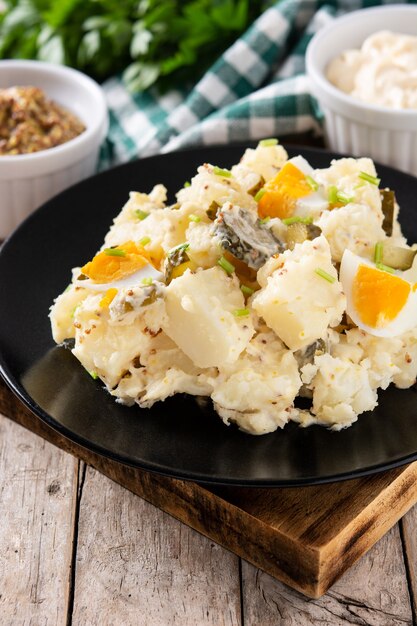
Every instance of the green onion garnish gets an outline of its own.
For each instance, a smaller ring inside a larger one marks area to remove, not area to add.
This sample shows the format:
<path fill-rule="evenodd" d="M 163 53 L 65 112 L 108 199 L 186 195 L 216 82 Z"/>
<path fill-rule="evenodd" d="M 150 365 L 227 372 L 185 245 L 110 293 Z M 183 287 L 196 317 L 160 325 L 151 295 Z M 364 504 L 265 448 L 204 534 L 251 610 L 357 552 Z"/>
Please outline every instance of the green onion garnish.
<path fill-rule="evenodd" d="M 267 138 L 269 139 L 264 139 L 259 141 L 258 146 L 259 147 L 269 147 L 277 145 L 279 143 L 277 138 Z"/>
<path fill-rule="evenodd" d="M 319 187 L 319 185 L 311 176 L 307 175 L 306 178 L 306 180 L 309 185 L 313 191 L 317 191 Z"/>
<path fill-rule="evenodd" d="M 266 192 L 267 191 L 263 188 L 261 188 L 256 194 L 254 197 L 255 201 L 258 202 L 259 202 L 262 197 L 263 197 Z"/>
<path fill-rule="evenodd" d="M 328 199 L 329 203 L 333 204 L 337 203 L 337 196 L 338 194 L 337 187 L 333 185 L 330 185 L 328 189 Z"/>
<path fill-rule="evenodd" d="M 297 223 L 305 224 L 307 225 L 312 223 L 314 218 L 310 217 L 306 217 L 294 216 L 295 217 L 291 217 L 282 219 L 283 223 L 288 226 L 289 225 Z"/>
<path fill-rule="evenodd" d="M 350 197 L 348 196 L 342 192 L 338 191 L 337 194 L 337 201 L 343 204 L 347 204 L 353 201 L 353 197 Z"/>
<path fill-rule="evenodd" d="M 330 275 L 329 273 L 324 270 L 320 268 L 317 268 L 313 271 L 315 271 L 315 273 L 324 279 L 331 283 L 333 283 L 337 280 L 336 279 L 335 277 Z"/>
<path fill-rule="evenodd" d="M 190 221 L 197 223 L 201 221 L 201 217 L 198 216 L 194 214 L 190 214 L 188 217 Z"/>
<path fill-rule="evenodd" d="M 226 273 L 231 274 L 235 271 L 235 269 L 234 265 L 230 263 L 227 259 L 222 256 L 217 262 L 218 264 Z"/>
<path fill-rule="evenodd" d="M 365 172 L 361 171 L 358 176 L 363 180 L 364 180 L 374 185 L 379 186 L 381 179 L 375 176 L 369 174 Z"/>
<path fill-rule="evenodd" d="M 250 312 L 248 308 L 245 308 L 241 309 L 237 309 L 233 311 L 233 315 L 236 317 L 242 317 L 249 316 L 250 314 Z"/>
<path fill-rule="evenodd" d="M 395 269 L 380 262 L 377 262 L 376 264 L 376 268 L 383 271 L 393 274 L 395 273 Z"/>
<path fill-rule="evenodd" d="M 266 217 L 259 220 L 259 222 L 261 225 L 265 224 L 269 222 L 271 218 L 270 216 L 266 216 Z"/>
<path fill-rule="evenodd" d="M 149 213 L 145 211 L 138 209 L 134 211 L 135 216 L 141 221 L 145 219 L 149 216 Z"/>
<path fill-rule="evenodd" d="M 230 178 L 232 175 L 230 171 L 226 169 L 221 168 L 217 166 L 214 166 L 213 169 L 213 173 L 216 175 L 221 176 L 226 178 Z"/>
<path fill-rule="evenodd" d="M 241 290 L 243 294 L 249 296 L 253 294 L 255 290 L 243 284 L 240 287 Z"/>
<path fill-rule="evenodd" d="M 382 262 L 383 254 L 383 242 L 379 242 L 375 245 L 374 254 L 374 261 L 377 265 L 378 264 Z"/>
<path fill-rule="evenodd" d="M 151 242 L 151 238 L 147 236 L 145 236 L 139 240 L 139 244 L 144 247 L 145 246 Z"/>
<path fill-rule="evenodd" d="M 126 256 L 126 252 L 123 249 L 115 247 L 116 248 L 108 248 L 104 250 L 104 253 L 109 256 L 113 256 L 124 257 Z"/>
<path fill-rule="evenodd" d="M 185 181 L 183 187 L 186 188 L 191 186 L 191 185 L 190 181 Z"/>
<path fill-rule="evenodd" d="M 141 282 L 144 285 L 149 286 L 153 284 L 153 281 L 152 277 L 146 277 L 142 279 Z"/>
<path fill-rule="evenodd" d="M 89 372 L 90 376 L 95 380 L 98 379 L 98 375 L 96 371 L 94 370 L 90 371 Z"/>

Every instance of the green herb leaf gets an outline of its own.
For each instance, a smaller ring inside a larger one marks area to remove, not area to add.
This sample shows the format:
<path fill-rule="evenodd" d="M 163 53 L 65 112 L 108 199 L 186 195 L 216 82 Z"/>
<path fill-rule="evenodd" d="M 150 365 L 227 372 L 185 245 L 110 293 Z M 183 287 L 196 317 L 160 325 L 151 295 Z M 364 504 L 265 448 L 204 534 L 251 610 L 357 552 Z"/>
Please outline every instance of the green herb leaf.
<path fill-rule="evenodd" d="M 274 138 L 269 138 L 267 139 L 259 140 L 258 147 L 270 147 L 274 146 L 278 144 L 278 139 Z"/>
<path fill-rule="evenodd" d="M 213 168 L 213 172 L 214 174 L 225 178 L 229 178 L 233 176 L 232 175 L 230 171 L 226 169 L 221 168 L 217 166 L 214 166 Z"/>
<path fill-rule="evenodd" d="M 336 280 L 336 278 L 321 268 L 317 268 L 314 270 L 316 274 L 330 283 L 334 283 Z"/>
<path fill-rule="evenodd" d="M 241 309 L 237 309 L 233 311 L 233 315 L 236 317 L 245 317 L 250 315 L 250 310 L 247 308 L 243 308 Z"/>
<path fill-rule="evenodd" d="M 217 262 L 220 267 L 228 274 L 233 274 L 235 270 L 235 269 L 234 265 L 227 260 L 227 259 L 222 256 Z"/>
<path fill-rule="evenodd" d="M 134 211 L 134 214 L 138 219 L 142 221 L 148 217 L 149 215 L 149 213 L 145 211 L 138 209 Z"/>
<path fill-rule="evenodd" d="M 123 249 L 119 248 L 108 248 L 104 250 L 104 253 L 108 256 L 126 257 L 126 253 Z"/>
<path fill-rule="evenodd" d="M 377 177 L 361 171 L 358 176 L 360 178 L 363 180 L 368 182 L 376 186 L 379 186 L 381 179 Z"/>
<path fill-rule="evenodd" d="M 383 254 L 383 242 L 379 242 L 375 245 L 374 254 L 374 261 L 377 265 L 378 264 L 382 262 Z"/>

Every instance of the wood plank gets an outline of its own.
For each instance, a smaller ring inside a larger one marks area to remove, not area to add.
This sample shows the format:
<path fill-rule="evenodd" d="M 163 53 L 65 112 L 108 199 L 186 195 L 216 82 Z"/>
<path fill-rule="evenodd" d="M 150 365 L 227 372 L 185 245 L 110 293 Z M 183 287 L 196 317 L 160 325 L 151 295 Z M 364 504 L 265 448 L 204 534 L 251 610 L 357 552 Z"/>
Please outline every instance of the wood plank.
<path fill-rule="evenodd" d="M 403 518 L 401 521 L 400 527 L 402 531 L 403 545 L 411 595 L 414 618 L 417 624 L 417 506 L 414 506 Z"/>
<path fill-rule="evenodd" d="M 307 602 L 303 596 L 287 587 L 260 570 L 246 563 L 242 567 L 243 578 L 242 591 L 244 620 L 246 624 L 262 624 L 262 626 L 275 626 L 279 623 L 288 626 L 305 626 L 318 623 L 323 626 L 347 626 L 353 624 L 376 626 L 412 626 L 413 621 L 398 526 L 392 529 L 332 587 L 330 591 L 319 599 Z"/>
<path fill-rule="evenodd" d="M 82 448 L 60 436 L 34 416 L 4 388 L 0 387 L 0 408 L 12 418 L 76 455 L 113 480 L 272 575 L 309 596 L 319 597 L 404 514 L 417 500 L 417 463 L 379 474 L 351 481 L 322 486 L 291 489 L 266 489 L 208 488 L 194 483 L 168 478 L 116 463 Z"/>
<path fill-rule="evenodd" d="M 74 507 L 76 496 L 76 472 L 78 461 L 0 415 L 0 553 L 1 557 L 0 578 L 0 623 L 26 625 L 33 624 L 66 624 L 74 522 Z"/>
<path fill-rule="evenodd" d="M 240 625 L 240 587 L 238 558 L 151 505 L 128 492 L 88 467 L 82 491 L 78 535 L 73 623 L 95 625 L 110 624 L 163 626 L 176 624 L 195 626 L 208 624 L 234 626 Z"/>

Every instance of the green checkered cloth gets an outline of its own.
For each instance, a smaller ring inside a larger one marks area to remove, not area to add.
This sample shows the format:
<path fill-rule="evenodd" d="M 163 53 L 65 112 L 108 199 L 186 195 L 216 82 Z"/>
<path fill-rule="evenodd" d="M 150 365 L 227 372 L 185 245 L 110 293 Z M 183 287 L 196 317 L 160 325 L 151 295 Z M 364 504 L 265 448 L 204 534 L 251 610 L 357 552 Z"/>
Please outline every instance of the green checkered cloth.
<path fill-rule="evenodd" d="M 101 159 L 101 169 L 137 158 L 179 149 L 194 145 L 227 144 L 311 131 L 320 135 L 322 118 L 316 103 L 310 94 L 308 80 L 305 74 L 305 50 L 313 34 L 336 16 L 353 10 L 385 3 L 355 0 L 343 0 L 322 2 L 313 0 L 281 0 L 266 10 L 240 38 L 225 52 L 193 87 L 176 89 L 161 96 L 154 88 L 138 95 L 130 94 L 119 77 L 112 78 L 103 85 L 110 114 L 110 128 Z"/>

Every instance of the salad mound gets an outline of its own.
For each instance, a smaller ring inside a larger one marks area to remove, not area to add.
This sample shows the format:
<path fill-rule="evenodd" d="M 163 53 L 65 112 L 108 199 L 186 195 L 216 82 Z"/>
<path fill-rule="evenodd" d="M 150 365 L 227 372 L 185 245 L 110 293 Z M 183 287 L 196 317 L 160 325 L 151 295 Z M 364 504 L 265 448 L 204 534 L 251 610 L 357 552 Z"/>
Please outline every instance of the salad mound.
<path fill-rule="evenodd" d="M 146 408 L 176 393 L 210 397 L 218 414 L 227 425 L 232 422 L 251 434 L 268 434 L 292 420 L 304 426 L 318 423 L 337 430 L 350 426 L 362 412 L 374 409 L 378 402 L 377 392 L 392 383 L 403 389 L 415 383 L 417 372 L 417 249 L 405 242 L 398 221 L 398 208 L 393 190 L 382 189 L 371 158 L 343 158 L 332 161 L 326 169 L 314 169 L 301 155 L 289 159 L 285 149 L 273 138 L 245 151 L 239 163 L 228 169 L 206 163 L 200 166 L 195 176 L 177 192 L 175 204 L 167 205 L 166 187 L 157 184 L 148 194 L 133 192 L 108 232 L 101 250 L 89 261 L 74 269 L 71 284 L 53 303 L 50 315 L 54 340 L 58 343 L 73 339 L 72 352 L 94 379 L 100 379 L 117 402 Z M 304 408 L 298 408 L 297 397 L 307 398 Z"/>

